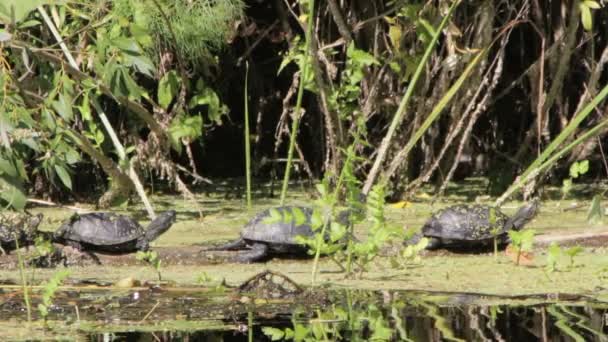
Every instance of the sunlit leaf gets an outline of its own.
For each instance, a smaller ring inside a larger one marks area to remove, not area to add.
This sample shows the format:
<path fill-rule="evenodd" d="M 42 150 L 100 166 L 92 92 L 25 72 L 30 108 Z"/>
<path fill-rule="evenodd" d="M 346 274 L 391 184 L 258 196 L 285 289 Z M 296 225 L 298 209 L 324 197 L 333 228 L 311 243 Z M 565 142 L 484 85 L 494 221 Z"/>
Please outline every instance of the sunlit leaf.
<path fill-rule="evenodd" d="M 73 119 L 72 100 L 70 96 L 61 92 L 58 96 L 57 100 L 53 101 L 51 105 L 56 112 L 65 120 L 69 122 Z"/>
<path fill-rule="evenodd" d="M 283 340 L 285 336 L 285 334 L 283 330 L 277 328 L 271 327 L 262 327 L 262 331 L 266 336 L 270 337 L 271 341 L 276 341 Z"/>
<path fill-rule="evenodd" d="M 54 164 L 54 168 L 57 174 L 64 185 L 71 190 L 72 188 L 72 184 L 71 177 L 66 169 L 62 166 L 58 164 Z"/>
<path fill-rule="evenodd" d="M 299 208 L 297 207 L 293 207 L 292 209 L 292 213 L 295 220 L 295 224 L 296 226 L 300 226 L 306 223 L 307 219 L 307 217 L 303 211 Z"/>
<path fill-rule="evenodd" d="M 579 5 L 581 13 L 581 19 L 583 26 L 586 31 L 591 31 L 592 29 L 592 16 L 590 8 L 586 6 L 584 2 L 579 3 Z"/>
<path fill-rule="evenodd" d="M 172 100 L 175 96 L 179 90 L 179 81 L 176 71 L 172 70 L 163 76 L 159 82 L 158 89 L 158 103 L 162 108 L 167 109 Z"/>
<path fill-rule="evenodd" d="M 20 22 L 28 16 L 30 12 L 34 11 L 38 7 L 47 4 L 55 4 L 63 2 L 56 0 L 55 1 L 51 0 L 2 0 L 0 3 L 0 21 L 6 24 L 10 23 L 11 18 L 11 14 L 14 10 L 14 17 L 16 22 Z"/>

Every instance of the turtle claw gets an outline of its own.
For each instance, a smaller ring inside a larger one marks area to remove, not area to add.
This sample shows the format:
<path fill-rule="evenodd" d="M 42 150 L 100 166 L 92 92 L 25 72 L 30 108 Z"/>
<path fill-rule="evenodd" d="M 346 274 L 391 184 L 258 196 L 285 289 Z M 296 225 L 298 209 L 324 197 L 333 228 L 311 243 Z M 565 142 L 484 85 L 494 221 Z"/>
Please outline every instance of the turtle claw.
<path fill-rule="evenodd" d="M 268 254 L 268 246 L 265 244 L 257 243 L 252 245 L 250 250 L 240 253 L 233 259 L 237 262 L 242 263 L 250 263 L 259 261 L 265 258 Z"/>

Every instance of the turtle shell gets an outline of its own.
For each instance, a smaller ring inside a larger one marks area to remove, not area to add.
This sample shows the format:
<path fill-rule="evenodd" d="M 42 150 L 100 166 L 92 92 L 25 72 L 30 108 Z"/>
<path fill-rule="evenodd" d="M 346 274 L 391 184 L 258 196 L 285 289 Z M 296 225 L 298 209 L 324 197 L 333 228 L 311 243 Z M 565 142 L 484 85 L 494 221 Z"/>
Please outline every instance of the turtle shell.
<path fill-rule="evenodd" d="M 497 209 L 488 206 L 478 205 L 469 206 L 465 205 L 456 205 L 444 209 L 437 212 L 426 222 L 422 229 L 422 234 L 425 236 L 441 238 L 444 241 L 454 240 L 465 241 L 478 241 L 490 239 L 497 235 L 506 235 L 505 224 L 509 218 L 506 215 Z M 491 211 L 493 211 L 494 223 L 490 222 Z M 498 233 L 492 231 L 498 226 Z"/>
<path fill-rule="evenodd" d="M 244 227 L 241 235 L 243 239 L 258 242 L 280 245 L 302 245 L 296 242 L 295 237 L 299 235 L 304 236 L 314 236 L 310 223 L 313 211 L 309 208 L 303 207 L 285 206 L 265 210 L 259 213 L 251 220 Z M 298 217 L 303 222 L 297 222 Z M 280 215 L 281 219 L 277 219 L 277 215 Z M 302 214 L 305 219 L 306 220 L 302 220 Z"/>
<path fill-rule="evenodd" d="M 77 215 L 73 216 L 69 222 L 62 226 L 56 234 L 63 239 L 98 246 L 110 246 L 122 244 L 136 240 L 144 234 L 144 230 L 136 221 L 129 217 L 112 213 L 88 213 L 90 214 Z"/>

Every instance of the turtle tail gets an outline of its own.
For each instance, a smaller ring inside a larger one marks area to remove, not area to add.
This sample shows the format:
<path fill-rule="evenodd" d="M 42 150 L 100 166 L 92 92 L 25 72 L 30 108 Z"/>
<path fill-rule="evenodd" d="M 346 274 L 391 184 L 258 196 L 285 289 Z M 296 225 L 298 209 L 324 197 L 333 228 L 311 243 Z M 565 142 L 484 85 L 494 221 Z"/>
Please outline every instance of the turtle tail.
<path fill-rule="evenodd" d="M 537 199 L 532 201 L 519 208 L 517 212 L 506 221 L 505 228 L 508 230 L 512 229 L 515 230 L 519 230 L 527 223 L 535 217 L 539 210 L 540 204 L 539 200 Z"/>
<path fill-rule="evenodd" d="M 170 210 L 163 213 L 157 216 L 148 226 L 143 237 L 143 241 L 145 245 L 152 241 L 156 239 L 170 228 L 176 220 L 176 213 L 174 210 Z"/>

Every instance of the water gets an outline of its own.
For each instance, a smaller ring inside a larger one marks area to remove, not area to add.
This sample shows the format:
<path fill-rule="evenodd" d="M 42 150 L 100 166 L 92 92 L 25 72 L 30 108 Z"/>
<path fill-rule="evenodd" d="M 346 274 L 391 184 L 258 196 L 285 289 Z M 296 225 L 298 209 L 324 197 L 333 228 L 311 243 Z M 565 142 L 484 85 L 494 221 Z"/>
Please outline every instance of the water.
<path fill-rule="evenodd" d="M 250 331 L 254 341 L 268 341 L 273 334 L 276 338 L 295 337 L 309 341 L 323 340 L 364 341 L 433 341 L 454 340 L 479 341 L 608 341 L 606 320 L 608 315 L 608 303 L 580 296 L 544 296 L 504 298 L 466 294 L 396 291 L 318 290 L 289 298 L 264 299 L 230 289 L 180 288 L 136 288 L 120 290 L 111 288 L 74 286 L 56 294 L 46 328 L 36 309 L 41 297 L 36 293 L 32 296 L 34 321 L 28 327 L 20 287 L 1 288 L 0 293 L 0 340 L 58 339 L 104 341 L 248 341 Z"/>

